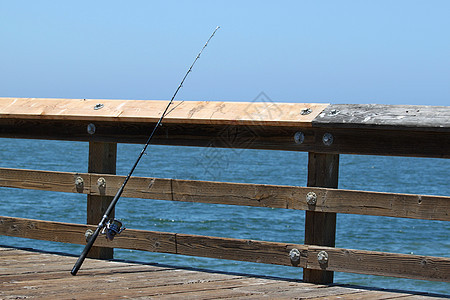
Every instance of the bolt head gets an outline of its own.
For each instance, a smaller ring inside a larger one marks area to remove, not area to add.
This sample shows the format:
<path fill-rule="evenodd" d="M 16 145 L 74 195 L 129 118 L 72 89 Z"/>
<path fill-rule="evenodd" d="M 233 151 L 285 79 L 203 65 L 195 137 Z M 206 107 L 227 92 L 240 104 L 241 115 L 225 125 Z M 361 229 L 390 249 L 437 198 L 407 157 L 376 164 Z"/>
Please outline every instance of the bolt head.
<path fill-rule="evenodd" d="M 312 192 L 308 192 L 306 196 L 306 200 L 309 205 L 316 205 L 317 201 L 317 197 L 316 193 Z"/>
<path fill-rule="evenodd" d="M 324 145 L 329 146 L 333 144 L 334 138 L 332 134 L 330 133 L 325 133 L 323 136 L 322 140 Z"/>
<path fill-rule="evenodd" d="M 86 229 L 85 236 L 86 242 L 88 242 L 91 237 L 92 236 L 94 232 L 90 229 L 88 229 L 87 231 Z"/>
<path fill-rule="evenodd" d="M 290 259 L 292 263 L 298 263 L 300 260 L 300 253 L 298 249 L 294 248 L 290 250 L 289 255 Z"/>
<path fill-rule="evenodd" d="M 78 187 L 82 187 L 84 185 L 84 181 L 82 177 L 76 177 L 75 181 L 75 185 Z"/>
<path fill-rule="evenodd" d="M 93 123 L 89 123 L 91 124 L 88 124 L 87 128 L 87 132 L 91 135 L 93 135 L 95 133 L 96 129 L 95 125 Z"/>
<path fill-rule="evenodd" d="M 296 144 L 301 144 L 305 141 L 304 140 L 305 137 L 303 132 L 296 132 L 294 135 L 294 140 Z"/>
<path fill-rule="evenodd" d="M 98 110 L 104 107 L 104 104 L 100 103 L 99 103 L 94 106 L 94 110 Z"/>
<path fill-rule="evenodd" d="M 302 109 L 300 113 L 302 115 L 310 115 L 308 114 L 312 113 L 312 109 L 310 108 L 304 108 L 306 109 Z"/>
<path fill-rule="evenodd" d="M 328 255 L 326 251 L 320 251 L 318 254 L 318 260 L 319 264 L 326 264 L 328 261 Z"/>
<path fill-rule="evenodd" d="M 97 183 L 98 188 L 105 188 L 106 186 L 106 181 L 103 177 L 99 177 L 101 178 L 98 178 Z"/>
<path fill-rule="evenodd" d="M 334 110 L 331 110 L 330 115 L 334 116 L 339 114 L 340 112 L 340 111 L 336 109 L 332 109 Z"/>

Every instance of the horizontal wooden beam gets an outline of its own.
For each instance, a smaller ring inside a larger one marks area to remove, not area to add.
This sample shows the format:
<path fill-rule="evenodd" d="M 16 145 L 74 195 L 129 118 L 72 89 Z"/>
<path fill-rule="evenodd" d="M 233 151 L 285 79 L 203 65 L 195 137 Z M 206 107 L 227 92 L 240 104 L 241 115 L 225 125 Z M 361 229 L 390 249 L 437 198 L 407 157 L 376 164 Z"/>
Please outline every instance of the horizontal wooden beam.
<path fill-rule="evenodd" d="M 322 270 L 347 272 L 418 279 L 450 282 L 450 258 L 401 254 L 306 245 L 285 243 L 203 236 L 174 233 L 169 233 L 127 229 L 111 243 L 99 236 L 94 246 L 121 248 L 195 256 L 291 266 Z M 95 226 L 7 217 L 0 217 L 0 234 L 10 236 L 36 239 L 79 244 L 85 244 L 85 233 L 87 229 L 95 229 Z M 293 263 L 290 258 L 291 249 L 298 249 L 299 259 L 298 263 Z M 318 256 L 327 257 L 326 262 L 319 263 Z"/>
<path fill-rule="evenodd" d="M 304 103 L 279 103 L 265 102 L 255 103 L 186 101 L 176 103 L 172 112 L 164 119 L 163 127 L 158 130 L 152 141 L 153 144 L 250 149 L 262 149 L 296 151 L 323 153 L 450 158 L 450 107 L 373 105 L 335 105 Z M 124 143 L 133 143 L 144 144 L 167 103 L 166 101 L 110 100 L 7 98 L 0 98 L 0 137 Z"/>
<path fill-rule="evenodd" d="M 96 226 L 58 222 L 54 222 L 10 217 L 0 217 L 0 234 L 2 235 L 42 240 L 75 244 L 86 244 L 86 239 L 85 234 L 88 229 L 96 230 Z M 155 232 L 127 229 L 124 233 L 120 235 L 121 239 L 115 239 L 111 243 L 101 236 L 96 241 L 94 246 L 101 247 L 110 247 L 157 252 L 176 253 L 175 235 L 170 233 Z"/>
<path fill-rule="evenodd" d="M 309 187 L 233 183 L 140 177 L 131 177 L 122 196 L 124 197 L 218 204 L 279 208 L 327 212 L 409 218 L 420 219 L 450 221 L 449 209 L 450 205 L 450 197 L 392 193 L 385 193 Z M 124 180 L 124 176 L 99 174 L 58 172 L 0 168 L 0 186 L 5 187 L 42 190 L 110 196 L 114 196 Z M 309 193 L 314 193 L 316 197 L 316 205 L 308 204 L 307 199 Z M 106 181 L 106 188 L 98 188 L 97 181 L 102 176 Z M 78 177 L 82 178 L 83 184 L 77 186 L 75 183 Z"/>
<path fill-rule="evenodd" d="M 378 155 L 395 156 L 450 158 L 450 132 L 417 131 L 353 128 L 315 127 L 305 127 L 300 123 L 298 127 L 280 126 L 236 125 L 207 124 L 205 125 L 164 123 L 154 136 L 152 144 L 179 146 L 217 147 L 222 148 L 257 149 L 295 151 L 322 153 Z M 0 138 L 20 138 L 98 142 L 131 143 L 144 144 L 156 123 L 101 122 L 53 120 L 5 119 L 0 118 Z M 324 135 L 332 135 L 332 140 L 328 139 L 329 143 L 324 143 Z"/>
<path fill-rule="evenodd" d="M 151 100 L 118 100 L 96 99 L 50 99 L 28 98 L 0 98 L 0 118 L 51 120 L 80 121 L 142 122 L 154 124 L 158 120 L 170 101 Z M 261 102 L 230 102 L 208 101 L 174 101 L 170 113 L 165 116 L 164 123 L 188 124 L 255 125 L 272 126 L 299 126 L 303 124 L 309 127 L 311 122 L 328 104 L 308 103 L 277 103 L 269 101 Z M 306 109 L 308 113 L 303 113 Z"/>
<path fill-rule="evenodd" d="M 424 157 L 439 158 L 450 158 L 450 132 L 443 132 L 404 130 L 391 130 L 367 128 L 348 128 L 320 127 L 306 131 L 310 138 L 315 140 L 309 146 L 311 152 L 324 153 L 373 155 L 390 156 Z"/>

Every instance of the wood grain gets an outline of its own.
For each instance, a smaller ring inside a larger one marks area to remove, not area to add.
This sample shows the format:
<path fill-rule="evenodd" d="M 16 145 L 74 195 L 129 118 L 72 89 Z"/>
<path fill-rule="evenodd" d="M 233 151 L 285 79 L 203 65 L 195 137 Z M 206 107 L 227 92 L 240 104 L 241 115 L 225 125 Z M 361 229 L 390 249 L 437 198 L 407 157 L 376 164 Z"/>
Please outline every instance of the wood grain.
<path fill-rule="evenodd" d="M 30 263 L 24 264 L 20 256 L 7 261 L 0 258 L 0 270 L 12 270 L 13 272 L 2 275 L 2 289 L 0 289 L 0 298 L 9 299 L 33 298 L 70 299 L 115 299 L 124 298 L 139 299 L 158 298 L 209 299 L 221 298 L 226 299 L 234 297 L 249 299 L 259 299 L 264 297 L 272 299 L 296 299 L 300 296 L 304 299 L 391 299 L 404 297 L 410 299 L 433 299 L 446 297 L 443 295 L 434 295 L 404 291 L 385 290 L 354 286 L 326 285 L 316 285 L 294 280 L 203 270 L 184 269 L 171 266 L 160 266 L 155 264 L 87 259 L 78 275 L 74 277 L 70 276 L 67 272 L 77 257 L 60 254 L 51 254 L 27 250 L 29 256 L 52 257 L 53 261 L 49 259 L 42 264 Z M 24 250 L 12 249 L 13 254 Z"/>
<path fill-rule="evenodd" d="M 313 129 L 315 142 L 308 146 L 312 149 L 311 152 L 324 153 L 347 154 L 379 155 L 386 156 L 430 157 L 437 158 L 450 158 L 450 154 L 448 150 L 450 147 L 450 132 L 432 131 L 402 130 L 392 130 L 367 128 L 351 128 L 321 127 Z M 333 135 L 333 143 L 330 145 L 325 145 L 322 140 L 323 136 L 327 133 Z"/>
<path fill-rule="evenodd" d="M 27 98 L 0 98 L 0 118 L 63 120 L 117 121 L 138 122 L 157 122 L 169 101 L 147 100 L 117 100 L 95 99 L 49 99 Z M 164 123 L 211 124 L 228 124 L 276 126 L 298 126 L 303 123 L 307 125 L 329 104 L 303 103 L 246 102 L 191 101 L 174 101 L 172 106 L 174 108 L 164 119 Z M 300 113 L 305 109 L 310 109 L 312 113 L 306 114 Z M 93 109 L 99 104 L 104 105 L 99 109 Z"/>
<path fill-rule="evenodd" d="M 412 279 L 419 279 L 450 282 L 450 258 L 446 257 L 436 257 L 415 255 L 403 254 L 397 254 L 382 252 L 334 248 L 329 248 L 318 246 L 308 246 L 308 260 L 307 264 L 308 268 L 348 272 L 349 270 L 353 273 L 401 277 L 406 273 L 405 277 Z M 317 258 L 320 251 L 326 251 L 328 255 L 328 262 L 324 265 L 319 263 Z"/>
<path fill-rule="evenodd" d="M 95 173 L 116 174 L 117 143 L 111 143 L 89 142 L 88 172 Z M 104 195 L 104 193 L 96 194 L 91 193 L 87 195 L 86 223 L 97 225 L 103 217 L 113 198 L 113 196 Z M 98 247 L 94 246 L 89 252 L 88 256 L 92 258 L 113 259 L 113 248 Z M 99 187 L 97 181 L 94 183 L 99 191 L 103 191 L 104 187 Z M 114 208 L 110 213 L 109 218 L 114 218 L 115 214 Z M 88 181 L 92 186 L 92 178 Z"/>
<path fill-rule="evenodd" d="M 19 218 L 5 217 L 0 217 L 0 233 L 3 235 L 59 242 L 78 244 L 82 245 L 86 244 L 85 233 L 87 229 L 95 230 L 97 226 L 46 221 Z M 121 239 L 115 239 L 111 242 L 107 241 L 104 237 L 100 236 L 96 241 L 94 245 L 99 247 L 116 248 L 121 248 L 157 252 L 176 253 L 175 234 L 170 233 L 154 232 L 138 230 L 127 230 L 120 235 Z"/>
<path fill-rule="evenodd" d="M 310 269 L 347 272 L 428 280 L 450 282 L 450 258 L 401 254 L 306 245 L 215 237 L 127 229 L 117 238 L 113 242 L 109 242 L 102 238 L 97 239 L 95 246 L 112 247 L 166 253 L 227 259 L 291 266 L 289 255 L 290 249 L 297 248 L 301 254 L 300 263 L 295 267 L 306 267 Z M 12 236 L 80 244 L 84 244 L 84 233 L 87 228 L 95 229 L 94 226 L 8 217 L 0 217 L 0 234 Z M 317 256 L 320 251 L 326 251 L 328 255 L 327 265 L 319 264 Z"/>
<path fill-rule="evenodd" d="M 123 197 L 218 204 L 294 209 L 321 212 L 328 212 L 396 217 L 432 220 L 450 221 L 449 207 L 450 203 L 450 196 L 435 196 L 346 190 L 326 188 L 253 184 L 234 183 L 188 180 L 141 177 L 131 177 L 124 192 Z M 115 175 L 42 171 L 4 168 L 0 168 L 0 186 L 6 187 L 89 194 L 96 195 L 114 196 L 126 177 Z M 317 204 L 313 206 L 306 204 L 306 195 L 310 192 L 314 192 L 317 196 Z M 105 178 L 107 187 L 101 191 L 97 185 L 97 180 L 101 177 Z M 85 184 L 78 190 L 74 184 L 77 177 L 83 178 Z"/>
<path fill-rule="evenodd" d="M 325 108 L 312 122 L 314 127 L 352 128 L 369 128 L 386 129 L 424 131 L 435 131 L 450 132 L 450 106 L 391 105 L 371 104 L 332 104 Z"/>
<path fill-rule="evenodd" d="M 323 154 L 310 152 L 308 155 L 308 179 L 307 183 L 308 187 L 322 187 L 334 189 L 338 187 L 339 167 L 339 154 Z M 312 245 L 328 246 L 335 247 L 336 225 L 336 218 L 337 216 L 335 212 L 321 212 L 313 210 L 307 210 L 305 217 L 305 244 Z M 326 284 L 332 283 L 334 274 L 327 270 L 321 270 L 306 268 L 303 271 L 303 280 L 306 282 Z M 314 207 L 316 205 L 310 205 Z"/>
<path fill-rule="evenodd" d="M 305 127 L 301 124 L 295 127 L 282 126 L 201 124 L 187 124 L 165 123 L 155 134 L 152 144 L 180 146 L 217 147 L 226 148 L 279 150 L 324 153 L 398 156 L 450 158 L 450 132 L 440 131 L 434 131 L 377 129 L 371 128 Z M 0 137 L 11 138 L 19 138 L 99 142 L 130 143 L 144 144 L 155 123 L 88 121 L 78 121 L 27 119 L 0 119 Z M 334 138 L 333 144 L 328 146 L 323 144 L 322 138 L 325 133 L 331 133 Z M 294 137 L 297 132 L 302 132 L 305 140 L 300 144 L 295 142 Z M 92 122 L 96 128 L 95 134 L 88 134 L 87 127 Z"/>

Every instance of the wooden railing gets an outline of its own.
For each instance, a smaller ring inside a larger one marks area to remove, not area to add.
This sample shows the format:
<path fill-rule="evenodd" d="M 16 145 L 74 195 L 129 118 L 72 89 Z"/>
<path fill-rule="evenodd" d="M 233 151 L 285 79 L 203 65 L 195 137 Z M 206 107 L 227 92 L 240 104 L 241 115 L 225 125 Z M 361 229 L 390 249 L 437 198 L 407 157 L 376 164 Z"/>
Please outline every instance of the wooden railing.
<path fill-rule="evenodd" d="M 140 198 L 305 210 L 305 244 L 295 244 L 226 238 L 128 229 L 112 242 L 99 238 L 90 253 L 91 257 L 112 258 L 112 247 L 292 266 L 304 268 L 304 281 L 318 283 L 329 283 L 333 281 L 333 271 L 337 271 L 442 281 L 450 281 L 450 258 L 335 248 L 336 213 L 355 214 L 449 221 L 450 197 L 344 190 L 338 189 L 339 153 L 411 156 L 450 158 L 450 107 L 363 105 L 195 102 L 180 102 L 174 104 L 175 109 L 168 115 L 154 142 L 159 144 L 309 151 L 307 187 L 251 184 L 137 177 L 132 177 L 126 187 L 123 197 Z M 109 202 L 125 178 L 115 174 L 117 143 L 143 143 L 167 102 L 158 101 L 80 100 L 52 99 L 20 99 L 2 98 L 0 102 L 0 137 L 73 140 L 89 142 L 89 162 L 88 173 L 76 173 L 0 168 L 0 186 L 5 187 L 86 194 L 88 199 L 87 224 L 97 224 Z M 85 244 L 85 231 L 97 226 L 26 219 L 2 216 L 0 220 L 0 234 L 11 236 L 79 244 Z"/>

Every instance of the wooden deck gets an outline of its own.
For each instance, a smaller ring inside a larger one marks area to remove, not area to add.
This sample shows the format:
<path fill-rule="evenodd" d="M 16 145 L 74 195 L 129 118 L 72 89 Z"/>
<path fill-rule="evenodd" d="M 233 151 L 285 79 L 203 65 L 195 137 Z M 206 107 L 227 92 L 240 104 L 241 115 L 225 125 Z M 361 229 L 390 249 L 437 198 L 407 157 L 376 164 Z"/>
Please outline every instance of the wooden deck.
<path fill-rule="evenodd" d="M 230 298 L 312 299 L 428 299 L 450 298 L 446 296 L 401 291 L 383 290 L 371 288 L 339 285 L 320 285 L 276 278 L 251 276 L 239 274 L 224 273 L 173 267 L 165 265 L 138 263 L 134 262 L 87 259 L 78 276 L 71 276 L 69 271 L 78 257 L 55 253 L 51 253 L 35 250 L 0 247 L 0 299 L 26 299 L 41 298 L 54 299 L 75 299 L 162 298 L 205 299 Z"/>

